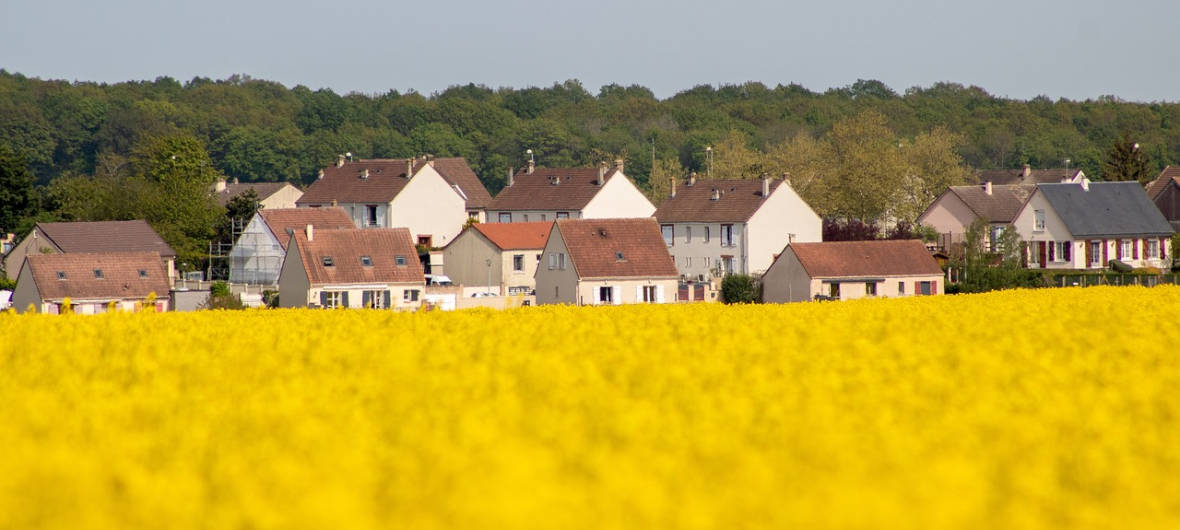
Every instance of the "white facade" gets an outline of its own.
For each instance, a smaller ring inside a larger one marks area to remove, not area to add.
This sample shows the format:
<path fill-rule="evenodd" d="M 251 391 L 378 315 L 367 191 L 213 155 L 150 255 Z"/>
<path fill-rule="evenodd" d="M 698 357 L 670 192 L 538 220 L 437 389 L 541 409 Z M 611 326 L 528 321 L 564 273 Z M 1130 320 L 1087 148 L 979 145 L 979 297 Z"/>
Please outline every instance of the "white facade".
<path fill-rule="evenodd" d="M 1145 237 L 1130 236 L 1126 237 L 1079 238 L 1074 236 L 1043 194 L 1037 191 L 1013 221 L 1013 226 L 1026 244 L 1025 258 L 1027 268 L 1056 269 L 1101 269 L 1107 267 L 1109 260 L 1119 260 L 1135 268 L 1150 267 L 1165 269 L 1170 268 L 1170 238 L 1157 236 Z"/>
<path fill-rule="evenodd" d="M 424 283 L 363 283 L 311 284 L 296 244 L 292 242 L 288 247 L 288 255 L 283 264 L 279 281 L 280 307 L 289 308 L 315 307 L 322 308 L 363 308 L 409 310 L 417 309 L 423 301 Z"/>
<path fill-rule="evenodd" d="M 668 303 L 676 301 L 678 283 L 675 278 L 652 278 L 634 277 L 612 278 L 580 278 L 559 232 L 554 228 L 538 263 L 535 275 L 537 304 L 599 305 L 615 305 L 641 303 Z"/>
<path fill-rule="evenodd" d="M 944 295 L 945 281 L 941 274 L 898 275 L 865 277 L 811 277 L 789 246 L 762 277 L 763 301 L 767 303 L 801 302 L 815 300 L 817 296 L 840 300 L 881 297 L 895 298 L 922 295 Z"/>

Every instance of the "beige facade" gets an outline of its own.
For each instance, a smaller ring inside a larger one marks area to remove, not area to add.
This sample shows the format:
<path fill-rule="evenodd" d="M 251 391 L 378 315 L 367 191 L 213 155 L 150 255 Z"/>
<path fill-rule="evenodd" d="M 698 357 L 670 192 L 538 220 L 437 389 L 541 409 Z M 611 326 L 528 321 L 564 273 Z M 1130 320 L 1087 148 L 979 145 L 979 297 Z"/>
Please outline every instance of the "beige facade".
<path fill-rule="evenodd" d="M 564 219 L 578 219 L 582 218 L 582 211 L 575 209 L 569 209 L 565 210 L 529 210 L 495 211 L 488 215 L 488 222 L 495 223 L 509 223 L 551 221 L 561 218 Z"/>
<path fill-rule="evenodd" d="M 538 267 L 535 274 L 536 296 L 537 304 L 560 304 L 577 305 L 579 301 L 579 278 L 570 258 L 568 250 L 563 240 L 559 237 L 553 237 L 560 232 L 554 228 L 542 253 L 542 262 Z"/>
<path fill-rule="evenodd" d="M 486 215 L 487 223 L 552 221 L 558 219 L 593 219 L 650 217 L 657 209 L 623 173 L 619 172 L 611 176 L 596 194 L 582 208 L 552 209 L 523 209 L 501 210 L 489 209 Z"/>
<path fill-rule="evenodd" d="M 969 226 L 974 222 L 977 216 L 962 199 L 953 193 L 945 192 L 917 220 L 917 224 L 932 227 L 940 234 L 964 234 Z"/>
<path fill-rule="evenodd" d="M 421 283 L 383 283 L 361 284 L 357 283 L 323 284 L 311 285 L 302 259 L 297 251 L 291 251 L 297 247 L 293 243 L 283 264 L 279 280 L 280 307 L 289 308 L 315 307 L 320 308 L 360 308 L 373 307 L 379 309 L 414 310 L 421 306 L 425 285 Z"/>
<path fill-rule="evenodd" d="M 293 185 L 287 184 L 274 193 L 266 197 L 259 201 L 260 208 L 267 209 L 284 209 L 296 207 L 296 202 L 304 193 Z"/>
<path fill-rule="evenodd" d="M 57 253 L 61 252 L 51 243 L 35 229 L 9 252 L 4 258 L 5 272 L 8 279 L 12 280 L 16 280 L 26 256 L 31 255 Z"/>
<path fill-rule="evenodd" d="M 676 301 L 678 282 L 675 277 L 638 277 L 584 278 L 580 277 L 558 230 L 554 228 L 536 266 L 536 304 L 603 305 L 613 305 L 643 303 L 671 303 Z"/>
<path fill-rule="evenodd" d="M 1073 236 L 1063 221 L 1042 193 L 1035 193 L 1014 221 L 1013 226 L 1026 244 L 1026 264 L 1028 268 L 1057 269 L 1104 269 L 1110 260 L 1117 259 L 1135 268 L 1150 267 L 1165 269 L 1170 268 L 1172 251 L 1169 237 L 1129 237 L 1077 238 Z"/>
<path fill-rule="evenodd" d="M 26 312 L 31 306 L 34 312 L 45 314 L 61 314 L 65 298 L 44 298 L 37 286 L 30 267 L 21 267 L 18 275 L 17 284 L 12 296 L 12 308 L 21 313 Z M 89 298 L 70 298 L 71 312 L 75 314 L 99 314 L 114 311 L 142 311 L 146 302 L 146 298 L 119 298 L 111 297 Z M 169 310 L 168 292 L 158 293 L 153 303 L 155 312 L 165 312 Z"/>
<path fill-rule="evenodd" d="M 531 294 L 535 288 L 535 275 L 543 249 L 520 249 L 502 250 L 476 230 L 468 230 L 458 236 L 443 252 L 447 275 L 453 283 L 460 284 L 467 288 L 475 288 L 480 292 L 491 292 L 497 294 Z"/>
<path fill-rule="evenodd" d="M 783 303 L 815 300 L 817 296 L 829 297 L 840 300 L 880 297 L 892 298 L 914 296 L 920 294 L 940 295 L 944 293 L 945 283 L 942 275 L 898 275 L 867 277 L 811 277 L 788 246 L 780 258 L 767 270 L 762 279 L 763 301 L 769 303 Z"/>

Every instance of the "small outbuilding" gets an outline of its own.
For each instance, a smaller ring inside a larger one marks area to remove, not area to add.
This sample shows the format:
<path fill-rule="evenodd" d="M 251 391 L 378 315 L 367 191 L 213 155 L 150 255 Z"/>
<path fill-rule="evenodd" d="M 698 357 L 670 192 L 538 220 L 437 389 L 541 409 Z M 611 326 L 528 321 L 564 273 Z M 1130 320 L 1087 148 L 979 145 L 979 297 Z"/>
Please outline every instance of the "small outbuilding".
<path fill-rule="evenodd" d="M 920 240 L 872 240 L 789 244 L 762 277 L 763 301 L 775 303 L 815 300 L 843 300 L 870 297 L 899 297 L 943 294 L 943 271 Z"/>

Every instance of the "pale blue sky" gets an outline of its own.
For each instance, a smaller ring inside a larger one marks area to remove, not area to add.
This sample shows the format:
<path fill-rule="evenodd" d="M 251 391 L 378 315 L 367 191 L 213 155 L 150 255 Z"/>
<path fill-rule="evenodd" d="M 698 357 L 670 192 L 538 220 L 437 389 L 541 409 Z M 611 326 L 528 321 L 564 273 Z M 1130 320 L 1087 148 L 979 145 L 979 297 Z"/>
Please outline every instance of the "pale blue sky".
<path fill-rule="evenodd" d="M 1025 99 L 1041 94 L 1080 100 L 1108 94 L 1134 101 L 1180 100 L 1180 42 L 1173 29 L 1180 16 L 1180 0 L 1078 1 L 999 0 L 975 2 L 921 0 L 814 2 L 615 0 L 570 3 L 536 0 L 403 2 L 367 0 L 344 2 L 273 1 L 5 0 L 0 5 L 0 68 L 42 78 L 112 82 L 169 75 L 183 82 L 195 76 L 224 78 L 237 72 L 286 84 L 368 93 L 414 89 L 426 93 L 469 82 L 491 86 L 544 86 L 571 78 L 579 78 L 591 93 L 606 83 L 642 84 L 664 98 L 695 85 L 760 81 L 770 86 L 794 82 L 816 91 L 848 85 L 860 78 L 881 80 L 898 92 L 944 80 L 980 86 L 996 95 Z"/>

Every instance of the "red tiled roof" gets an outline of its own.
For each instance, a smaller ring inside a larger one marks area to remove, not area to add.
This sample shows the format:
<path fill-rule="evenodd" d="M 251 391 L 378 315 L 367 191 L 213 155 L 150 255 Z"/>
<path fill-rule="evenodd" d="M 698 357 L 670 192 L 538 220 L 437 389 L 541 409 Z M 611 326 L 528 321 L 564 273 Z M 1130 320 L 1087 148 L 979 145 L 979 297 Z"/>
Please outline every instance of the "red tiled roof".
<path fill-rule="evenodd" d="M 1032 185 L 1040 183 L 1061 183 L 1063 178 L 1074 179 L 1081 170 L 1074 168 L 1053 168 L 1051 169 L 1031 169 L 1027 178 L 1023 174 L 1023 169 L 1013 169 L 981 170 L 976 173 L 976 181 L 981 184 L 990 181 L 995 185 L 1004 185 L 1019 184 Z"/>
<path fill-rule="evenodd" d="M 678 277 L 678 273 L 661 235 L 657 221 L 652 218 L 630 218 L 626 219 L 561 219 L 556 221 L 556 227 L 567 249 L 575 270 L 580 278 L 597 278 L 648 277 L 671 278 Z"/>
<path fill-rule="evenodd" d="M 871 241 L 850 241 L 807 243 L 793 243 L 788 246 L 795 254 L 811 278 L 880 276 L 941 275 L 943 271 L 920 240 L 875 240 Z"/>
<path fill-rule="evenodd" d="M 329 204 L 334 200 L 340 203 L 389 202 L 403 189 L 408 181 L 406 174 L 408 159 L 364 159 L 345 163 L 338 167 L 334 165 L 324 168 L 323 178 L 316 180 L 296 203 L 300 205 L 319 204 Z M 463 158 L 439 158 L 433 160 L 433 167 L 448 183 L 459 188 L 466 197 L 468 208 L 481 208 L 491 201 L 491 197 Z M 414 167 L 415 175 L 427 162 L 416 159 Z M 367 168 L 369 176 L 363 179 L 359 177 Z"/>
<path fill-rule="evenodd" d="M 160 299 L 169 296 L 169 282 L 167 270 L 159 254 L 154 252 L 111 252 L 107 253 L 74 253 L 29 255 L 25 263 L 31 273 L 41 298 L 47 300 L 58 300 L 68 297 L 78 300 L 95 299 L 141 299 L 154 292 Z M 103 278 L 96 278 L 95 270 L 101 271 Z M 64 279 L 59 279 L 59 273 L 64 274 Z"/>
<path fill-rule="evenodd" d="M 357 229 L 313 231 L 313 238 L 309 242 L 304 231 L 295 231 L 292 239 L 303 261 L 311 285 L 379 283 L 424 283 L 426 279 L 408 228 L 376 228 L 371 229 Z M 366 266 L 362 264 L 361 256 L 369 256 L 372 266 Z M 395 261 L 398 256 L 404 257 L 405 265 L 398 265 Z M 331 257 L 332 266 L 325 266 L 324 257 Z"/>
<path fill-rule="evenodd" d="M 524 222 L 520 223 L 478 223 L 471 226 L 502 250 L 543 249 L 547 242 L 549 234 L 552 228 L 553 222 Z"/>
<path fill-rule="evenodd" d="M 1154 201 L 1156 197 L 1167 188 L 1169 183 L 1180 187 L 1180 166 L 1173 166 L 1169 165 L 1163 169 L 1157 178 L 1148 184 L 1146 190 L 1149 197 Z"/>
<path fill-rule="evenodd" d="M 355 228 L 355 224 L 343 208 L 335 207 L 322 208 L 263 209 L 258 212 L 264 222 L 279 241 L 285 251 L 289 242 L 288 230 L 295 231 L 305 230 L 308 224 L 313 225 L 313 233 L 318 230 L 343 229 L 350 229 Z"/>
<path fill-rule="evenodd" d="M 166 258 L 176 258 L 176 252 L 143 220 L 124 221 L 72 222 L 53 222 L 39 223 L 35 226 L 63 252 L 68 253 L 146 252 L 155 252 Z"/>
<path fill-rule="evenodd" d="M 257 182 L 255 183 L 227 183 L 225 189 L 215 194 L 216 198 L 222 206 L 226 205 L 235 197 L 253 188 L 259 200 L 264 200 L 291 184 L 284 182 Z"/>
<path fill-rule="evenodd" d="M 579 210 L 585 207 L 603 187 L 599 183 L 598 168 L 536 168 L 532 174 L 521 172 L 515 175 L 513 185 L 503 188 L 488 206 L 488 210 Z M 607 169 L 605 181 L 616 176 L 617 169 Z"/>
<path fill-rule="evenodd" d="M 960 199 L 979 217 L 990 223 L 1009 223 L 1013 221 L 1028 198 L 1035 190 L 1035 186 L 1025 185 L 997 185 L 993 184 L 990 196 L 982 185 L 962 186 L 952 186 L 948 190 Z"/>
<path fill-rule="evenodd" d="M 670 197 L 661 204 L 654 215 L 661 223 L 688 222 L 747 222 L 764 202 L 761 180 L 719 180 L 698 180 L 691 186 L 678 182 L 675 197 Z M 782 181 L 775 179 L 770 182 L 771 191 L 777 190 Z M 714 190 L 718 191 L 718 200 L 712 200 Z"/>

